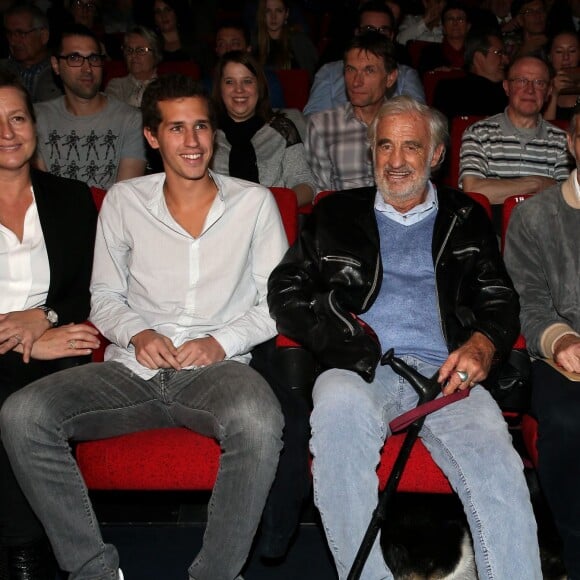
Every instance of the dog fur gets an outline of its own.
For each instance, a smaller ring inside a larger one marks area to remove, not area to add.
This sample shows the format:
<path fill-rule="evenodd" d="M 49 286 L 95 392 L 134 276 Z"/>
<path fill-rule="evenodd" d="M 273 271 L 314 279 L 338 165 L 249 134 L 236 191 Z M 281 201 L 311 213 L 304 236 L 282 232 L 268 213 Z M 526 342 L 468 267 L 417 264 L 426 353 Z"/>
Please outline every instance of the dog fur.
<path fill-rule="evenodd" d="M 466 521 L 460 505 L 453 497 L 424 497 L 414 494 L 397 494 L 397 498 L 389 519 L 382 528 L 381 543 L 385 559 L 396 580 L 478 580 L 472 544 Z"/>

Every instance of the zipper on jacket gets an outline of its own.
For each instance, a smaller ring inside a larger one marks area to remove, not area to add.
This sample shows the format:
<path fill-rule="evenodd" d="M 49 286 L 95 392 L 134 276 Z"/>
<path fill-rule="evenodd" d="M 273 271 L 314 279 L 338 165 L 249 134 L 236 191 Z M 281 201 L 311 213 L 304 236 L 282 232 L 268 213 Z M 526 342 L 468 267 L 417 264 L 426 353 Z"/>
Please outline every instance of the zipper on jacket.
<path fill-rule="evenodd" d="M 440 249 L 436 257 L 434 266 L 435 284 L 435 288 L 438 310 L 438 317 L 442 334 L 447 344 L 448 339 L 445 330 L 441 317 L 440 303 L 438 290 L 437 277 L 437 269 L 439 261 L 446 246 L 457 221 L 458 217 L 455 214 Z"/>
<path fill-rule="evenodd" d="M 454 255 L 458 256 L 462 254 L 470 252 L 474 252 L 479 253 L 481 249 L 475 246 L 468 246 L 470 247 L 462 248 L 464 249 L 453 251 Z"/>
<path fill-rule="evenodd" d="M 375 290 L 378 282 L 378 276 L 380 268 L 380 255 L 378 252 L 375 265 L 375 271 L 371 287 L 364 300 L 362 306 L 362 311 L 366 310 L 369 301 L 370 301 L 371 297 Z"/>
<path fill-rule="evenodd" d="M 345 263 L 353 266 L 360 267 L 362 265 L 360 261 L 350 257 L 345 256 L 331 255 L 321 257 L 323 262 L 336 262 Z"/>
<path fill-rule="evenodd" d="M 355 327 L 353 323 L 342 315 L 336 308 L 333 303 L 333 295 L 335 291 L 331 290 L 329 294 L 328 299 L 329 305 L 333 313 L 341 320 L 342 320 L 349 330 L 352 336 L 356 335 L 355 334 Z"/>

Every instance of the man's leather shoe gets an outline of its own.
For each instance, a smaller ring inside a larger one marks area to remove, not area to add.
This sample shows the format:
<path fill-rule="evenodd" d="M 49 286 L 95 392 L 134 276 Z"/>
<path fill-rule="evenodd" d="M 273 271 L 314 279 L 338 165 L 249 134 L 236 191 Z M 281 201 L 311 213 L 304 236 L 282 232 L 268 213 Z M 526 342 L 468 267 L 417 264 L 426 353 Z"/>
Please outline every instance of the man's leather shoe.
<path fill-rule="evenodd" d="M 10 580 L 9 576 L 8 565 L 8 550 L 6 547 L 0 546 L 0 580 Z"/>
<path fill-rule="evenodd" d="M 54 580 L 56 575 L 56 565 L 53 554 L 47 541 L 44 540 L 21 546 L 14 546 L 8 547 L 8 558 L 9 580 Z"/>

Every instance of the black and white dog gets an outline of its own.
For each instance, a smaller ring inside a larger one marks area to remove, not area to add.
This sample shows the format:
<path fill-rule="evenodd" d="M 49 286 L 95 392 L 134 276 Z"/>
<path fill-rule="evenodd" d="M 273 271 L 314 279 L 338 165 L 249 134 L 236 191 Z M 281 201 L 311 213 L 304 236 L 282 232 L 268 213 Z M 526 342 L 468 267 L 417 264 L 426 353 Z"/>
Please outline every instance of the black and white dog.
<path fill-rule="evenodd" d="M 381 533 L 381 543 L 385 559 L 396 580 L 478 580 L 469 528 L 460 502 L 455 495 L 428 495 L 399 493 L 394 499 Z M 541 562 L 544 580 L 566 580 L 567 576 L 561 560 L 561 544 L 535 478 L 526 470 L 539 532 Z"/>
<path fill-rule="evenodd" d="M 385 559 L 396 580 L 478 580 L 471 539 L 461 505 L 454 496 L 422 496 L 418 494 L 397 494 L 388 521 L 384 524 L 381 535 L 381 543 Z"/>

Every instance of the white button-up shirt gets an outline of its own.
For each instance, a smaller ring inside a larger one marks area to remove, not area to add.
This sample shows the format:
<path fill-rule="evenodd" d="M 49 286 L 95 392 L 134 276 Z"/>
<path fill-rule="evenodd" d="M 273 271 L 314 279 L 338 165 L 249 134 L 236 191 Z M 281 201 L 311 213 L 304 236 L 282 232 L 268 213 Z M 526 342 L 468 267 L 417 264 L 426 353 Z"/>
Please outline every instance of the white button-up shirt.
<path fill-rule="evenodd" d="M 266 304 L 267 280 L 272 270 L 280 261 L 288 245 L 275 199 L 267 189 L 245 181 L 212 173 L 218 192 L 199 237 L 194 238 L 177 223 L 168 210 L 163 192 L 165 174 L 151 175 L 115 184 L 108 192 L 99 216 L 91 290 L 92 298 L 91 320 L 104 335 L 114 343 L 107 348 L 105 359 L 120 362 L 146 380 L 159 372 L 145 368 L 137 362 L 130 339 L 143 330 L 152 329 L 168 337 L 177 347 L 189 340 L 210 335 L 220 343 L 228 358 L 248 362 L 251 348 L 275 335 L 276 329 Z"/>
<path fill-rule="evenodd" d="M 25 310 L 45 304 L 50 282 L 50 271 L 47 251 L 36 204 L 34 198 L 27 210 L 24 219 L 23 238 L 21 242 L 14 232 L 0 223 L 0 313 Z"/>

